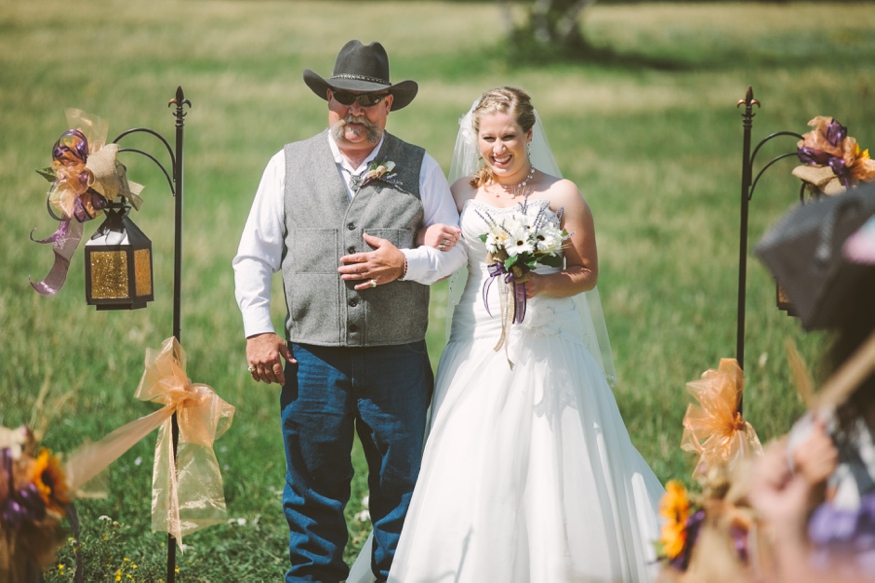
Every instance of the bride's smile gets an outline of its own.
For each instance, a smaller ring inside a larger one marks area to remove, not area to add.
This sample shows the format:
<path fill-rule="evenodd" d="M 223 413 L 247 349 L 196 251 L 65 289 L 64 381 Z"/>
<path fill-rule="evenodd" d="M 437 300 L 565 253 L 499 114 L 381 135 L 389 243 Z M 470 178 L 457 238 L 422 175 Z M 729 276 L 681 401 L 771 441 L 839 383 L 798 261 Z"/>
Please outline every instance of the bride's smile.
<path fill-rule="evenodd" d="M 526 145 L 531 138 L 531 131 L 525 132 L 513 118 L 505 112 L 496 112 L 485 116 L 481 119 L 478 135 L 478 141 L 481 155 L 488 166 L 492 169 L 495 181 L 501 184 L 513 184 L 522 181 L 531 169 L 526 149 Z"/>

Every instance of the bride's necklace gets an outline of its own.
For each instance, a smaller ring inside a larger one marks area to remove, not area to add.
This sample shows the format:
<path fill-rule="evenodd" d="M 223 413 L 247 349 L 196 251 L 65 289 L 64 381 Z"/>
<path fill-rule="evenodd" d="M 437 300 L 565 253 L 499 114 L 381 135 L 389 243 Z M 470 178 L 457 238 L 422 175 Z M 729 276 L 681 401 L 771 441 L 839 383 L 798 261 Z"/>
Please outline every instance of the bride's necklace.
<path fill-rule="evenodd" d="M 530 166 L 530 170 L 525 179 L 520 183 L 513 185 L 502 185 L 498 183 L 493 179 L 492 184 L 500 188 L 495 190 L 494 194 L 497 199 L 503 195 L 506 198 L 513 199 L 521 195 L 527 196 L 529 194 L 527 187 L 529 181 L 533 178 L 535 171 L 534 166 Z"/>

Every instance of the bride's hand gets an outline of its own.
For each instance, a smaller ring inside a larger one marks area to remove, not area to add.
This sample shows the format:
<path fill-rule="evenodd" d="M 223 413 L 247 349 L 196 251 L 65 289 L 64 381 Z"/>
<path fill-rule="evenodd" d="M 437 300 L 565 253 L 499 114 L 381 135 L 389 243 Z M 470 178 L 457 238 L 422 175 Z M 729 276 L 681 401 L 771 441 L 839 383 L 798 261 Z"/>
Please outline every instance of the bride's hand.
<path fill-rule="evenodd" d="M 444 251 L 451 249 L 458 241 L 461 235 L 461 230 L 456 227 L 440 223 L 436 223 L 417 232 L 417 238 L 416 242 L 418 246 L 429 246 Z"/>
<path fill-rule="evenodd" d="M 545 290 L 545 281 L 542 275 L 535 273 L 529 273 L 529 279 L 525 282 L 526 298 L 532 298 L 539 294 L 543 293 Z"/>

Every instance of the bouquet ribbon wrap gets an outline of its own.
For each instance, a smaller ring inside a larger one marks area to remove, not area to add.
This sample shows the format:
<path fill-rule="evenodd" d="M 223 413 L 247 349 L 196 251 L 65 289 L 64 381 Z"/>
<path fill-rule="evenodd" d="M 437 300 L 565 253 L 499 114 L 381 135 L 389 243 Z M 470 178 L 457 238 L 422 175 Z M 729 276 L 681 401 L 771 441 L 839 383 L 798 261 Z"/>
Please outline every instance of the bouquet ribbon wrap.
<path fill-rule="evenodd" d="M 71 491 L 77 490 L 154 429 L 160 428 L 155 450 L 152 497 L 152 530 L 170 533 L 182 549 L 182 537 L 210 525 L 225 522 L 226 510 L 221 473 L 213 448 L 214 441 L 230 427 L 235 408 L 222 400 L 209 386 L 190 382 L 186 374 L 186 355 L 174 336 L 164 341 L 158 352 L 147 348 L 144 372 L 135 395 L 139 399 L 163 404 L 162 408 L 116 430 L 98 442 L 84 446 L 72 455 L 65 466 Z M 178 451 L 174 456 L 172 433 L 172 417 L 175 412 L 179 428 Z"/>
<path fill-rule="evenodd" d="M 488 266 L 489 278 L 483 283 L 482 296 L 487 313 L 491 316 L 488 304 L 488 292 L 492 284 L 496 279 L 500 279 L 499 293 L 502 325 L 500 338 L 493 350 L 497 351 L 504 345 L 507 354 L 508 332 L 512 324 L 523 322 L 526 312 L 527 300 L 526 296 L 525 283 L 528 279 L 528 273 L 517 274 L 518 268 L 512 267 L 510 271 L 506 269 L 503 262 L 497 260 Z M 508 362 L 512 370 L 513 365 L 508 356 Z"/>
<path fill-rule="evenodd" d="M 683 450 L 701 454 L 696 471 L 705 471 L 710 467 L 723 463 L 732 464 L 750 452 L 762 453 L 762 447 L 753 427 L 743 419 L 738 409 L 744 387 L 743 372 L 735 359 L 721 359 L 718 370 L 709 370 L 702 374 L 701 379 L 687 383 L 688 390 L 699 403 L 689 405 L 683 421 L 684 430 L 681 446 Z"/>

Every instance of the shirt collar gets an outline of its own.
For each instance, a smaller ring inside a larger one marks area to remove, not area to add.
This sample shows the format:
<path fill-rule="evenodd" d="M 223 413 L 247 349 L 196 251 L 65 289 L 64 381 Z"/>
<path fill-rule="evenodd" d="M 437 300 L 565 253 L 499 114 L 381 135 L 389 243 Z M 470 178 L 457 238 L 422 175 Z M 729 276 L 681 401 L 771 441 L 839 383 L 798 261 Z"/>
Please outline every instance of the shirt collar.
<path fill-rule="evenodd" d="M 328 137 L 329 146 L 336 163 L 350 174 L 355 175 L 367 168 L 367 165 L 377 157 L 385 138 L 385 130 L 381 136 L 380 140 L 376 146 L 368 156 L 364 160 L 358 168 L 352 168 L 350 164 L 340 151 L 330 132 L 327 133 Z"/>

